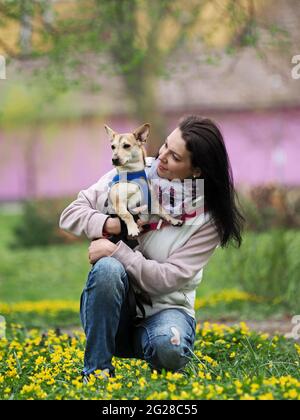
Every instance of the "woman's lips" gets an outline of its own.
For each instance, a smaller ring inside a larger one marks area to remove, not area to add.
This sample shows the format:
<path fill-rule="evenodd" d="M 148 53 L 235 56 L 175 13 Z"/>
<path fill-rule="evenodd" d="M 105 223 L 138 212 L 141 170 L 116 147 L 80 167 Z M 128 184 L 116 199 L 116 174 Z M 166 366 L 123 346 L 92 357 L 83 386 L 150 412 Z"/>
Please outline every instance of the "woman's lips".
<path fill-rule="evenodd" d="M 164 171 L 168 170 L 167 169 L 163 167 L 160 165 L 158 166 L 160 170 Z"/>

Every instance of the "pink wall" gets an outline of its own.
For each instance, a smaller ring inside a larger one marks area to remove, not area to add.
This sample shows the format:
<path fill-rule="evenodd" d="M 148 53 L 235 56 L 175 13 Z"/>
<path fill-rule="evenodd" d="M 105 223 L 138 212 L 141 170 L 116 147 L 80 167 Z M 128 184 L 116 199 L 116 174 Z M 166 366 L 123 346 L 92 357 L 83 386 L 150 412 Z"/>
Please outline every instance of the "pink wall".
<path fill-rule="evenodd" d="M 30 132 L 18 131 L 12 133 L 0 132 L 0 201 L 18 200 L 28 197 L 48 197 L 75 196 L 79 190 L 86 188 L 98 180 L 101 175 L 111 169 L 111 159 L 109 143 L 106 137 L 102 121 L 89 120 L 44 126 Z M 236 183 L 248 186 L 272 182 L 277 182 L 287 185 L 300 185 L 300 109 L 263 112 L 229 112 L 225 113 L 205 112 L 219 123 L 224 135 L 231 162 Z M 107 123 L 120 132 L 129 131 L 135 125 L 124 118 L 111 119 Z M 174 129 L 181 114 L 166 116 L 170 132 Z"/>

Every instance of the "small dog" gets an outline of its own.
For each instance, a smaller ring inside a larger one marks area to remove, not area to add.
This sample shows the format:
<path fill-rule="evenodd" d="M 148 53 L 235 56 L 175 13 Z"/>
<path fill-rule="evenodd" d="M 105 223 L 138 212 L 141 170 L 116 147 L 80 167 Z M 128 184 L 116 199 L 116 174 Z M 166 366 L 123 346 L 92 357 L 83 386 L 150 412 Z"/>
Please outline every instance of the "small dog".
<path fill-rule="evenodd" d="M 112 151 L 112 164 L 116 167 L 118 174 L 113 180 L 110 187 L 109 195 L 109 199 L 114 211 L 121 220 L 126 224 L 128 235 L 133 238 L 137 237 L 140 232 L 139 228 L 131 212 L 134 208 L 141 207 L 145 207 L 145 201 L 147 204 L 149 217 L 153 209 L 154 213 L 174 226 L 182 226 L 183 222 L 167 214 L 156 198 L 151 192 L 151 185 L 144 170 L 146 162 L 146 152 L 144 147 L 150 132 L 150 124 L 144 124 L 136 129 L 133 133 L 118 134 L 105 124 L 105 129 L 110 139 Z M 144 218 L 145 214 L 142 214 L 140 219 L 149 220 Z"/>

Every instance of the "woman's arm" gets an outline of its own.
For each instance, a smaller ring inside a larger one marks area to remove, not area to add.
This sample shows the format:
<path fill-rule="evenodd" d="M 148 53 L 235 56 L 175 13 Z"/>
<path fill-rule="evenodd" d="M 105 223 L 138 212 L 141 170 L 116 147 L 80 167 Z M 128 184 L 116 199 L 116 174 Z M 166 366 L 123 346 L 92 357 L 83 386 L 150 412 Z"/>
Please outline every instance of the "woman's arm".
<path fill-rule="evenodd" d="M 103 213 L 104 204 L 108 196 L 108 184 L 118 172 L 115 168 L 102 176 L 98 182 L 87 189 L 80 191 L 76 200 L 74 201 L 62 212 L 59 223 L 60 228 L 78 236 L 84 233 L 90 241 L 103 237 L 105 233 L 116 235 L 121 234 L 121 223 L 119 217 L 111 218 L 107 215 Z M 146 157 L 146 167 L 150 168 L 154 159 L 153 157 Z M 99 202 L 102 206 L 101 212 L 99 209 Z"/>
<path fill-rule="evenodd" d="M 204 225 L 179 249 L 172 253 L 164 263 L 160 263 L 154 260 L 147 260 L 140 251 L 134 251 L 121 241 L 118 242 L 118 247 L 110 256 L 117 259 L 124 265 L 125 269 L 136 283 L 138 287 L 145 291 L 151 296 L 170 293 L 181 288 L 205 266 L 219 243 L 219 237 L 215 227 L 211 221 Z"/>
<path fill-rule="evenodd" d="M 98 238 L 103 237 L 104 229 L 105 228 L 107 233 L 118 234 L 117 229 L 118 218 L 112 219 L 107 215 L 98 210 L 97 203 L 103 203 L 103 208 L 101 209 L 103 212 L 105 202 L 108 194 L 108 183 L 113 178 L 116 173 L 115 168 L 100 178 L 100 179 L 97 183 L 85 190 L 80 191 L 76 200 L 74 201 L 62 212 L 59 223 L 60 228 L 79 236 L 84 233 L 90 241 Z"/>

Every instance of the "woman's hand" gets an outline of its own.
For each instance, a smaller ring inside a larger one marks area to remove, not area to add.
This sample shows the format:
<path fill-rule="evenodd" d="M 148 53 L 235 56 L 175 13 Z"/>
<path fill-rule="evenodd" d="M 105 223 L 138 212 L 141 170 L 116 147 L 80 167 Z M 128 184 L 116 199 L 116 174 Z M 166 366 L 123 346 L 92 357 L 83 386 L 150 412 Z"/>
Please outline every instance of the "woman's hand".
<path fill-rule="evenodd" d="M 111 255 L 117 248 L 117 245 L 112 242 L 109 240 L 104 238 L 100 238 L 100 239 L 92 241 L 89 247 L 89 260 L 90 264 L 93 264 L 103 257 L 107 257 Z"/>
<path fill-rule="evenodd" d="M 121 221 L 119 217 L 108 217 L 104 225 L 103 230 L 105 232 L 108 234 L 115 235 L 119 235 L 121 232 Z M 142 205 L 144 206 L 137 207 L 131 210 L 132 214 L 136 215 L 142 213 L 147 207 L 147 205 Z M 138 219 L 137 223 L 140 228 L 143 224 L 146 224 L 146 222 L 142 222 L 141 219 Z M 139 231 L 142 232 L 142 230 Z"/>
<path fill-rule="evenodd" d="M 111 235 L 119 235 L 121 232 L 121 222 L 119 218 L 117 216 L 116 218 L 108 217 L 104 225 L 103 230 L 107 233 Z"/>

